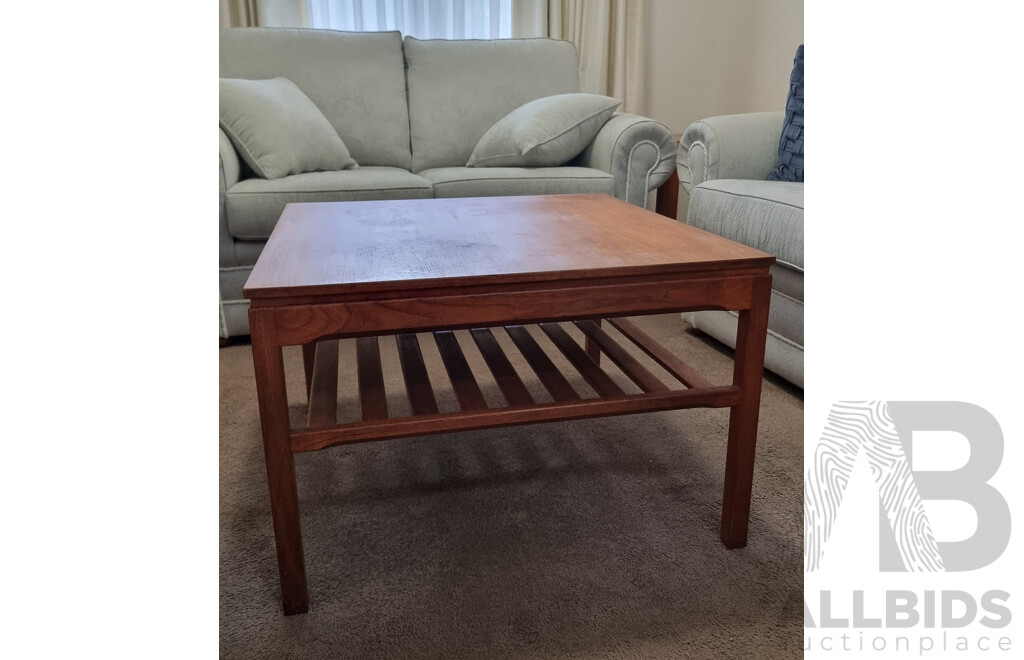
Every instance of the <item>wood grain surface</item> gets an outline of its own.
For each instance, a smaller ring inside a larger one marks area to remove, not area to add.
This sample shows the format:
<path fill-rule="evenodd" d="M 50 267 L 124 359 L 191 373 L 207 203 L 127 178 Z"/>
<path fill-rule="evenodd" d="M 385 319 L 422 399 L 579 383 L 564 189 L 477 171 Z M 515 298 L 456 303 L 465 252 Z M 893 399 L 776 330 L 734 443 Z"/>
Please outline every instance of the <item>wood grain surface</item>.
<path fill-rule="evenodd" d="M 659 215 L 604 194 L 564 195 L 288 204 L 244 287 L 245 298 L 255 299 L 440 288 L 506 282 L 538 282 L 577 278 L 720 270 L 736 266 L 770 265 L 774 259 L 770 255 Z"/>

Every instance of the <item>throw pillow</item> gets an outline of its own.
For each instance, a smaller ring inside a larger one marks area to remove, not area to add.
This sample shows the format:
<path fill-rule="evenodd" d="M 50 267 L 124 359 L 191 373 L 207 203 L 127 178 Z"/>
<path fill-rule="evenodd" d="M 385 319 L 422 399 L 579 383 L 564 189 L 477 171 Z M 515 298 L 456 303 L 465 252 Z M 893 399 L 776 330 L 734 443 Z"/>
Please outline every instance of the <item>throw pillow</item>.
<path fill-rule="evenodd" d="M 279 77 L 265 80 L 220 79 L 220 125 L 245 161 L 260 178 L 274 179 L 309 171 L 346 169 L 357 166 L 340 137 L 317 106 L 290 79 Z"/>
<path fill-rule="evenodd" d="M 797 50 L 791 75 L 782 134 L 779 147 L 779 164 L 768 176 L 768 180 L 799 182 L 804 182 L 804 96 L 803 79 L 804 47 L 801 43 Z"/>
<path fill-rule="evenodd" d="M 563 165 L 581 153 L 593 140 L 602 127 L 611 117 L 621 102 L 610 97 L 581 93 L 571 93 L 546 97 L 529 102 L 512 111 L 490 128 L 479 140 L 467 163 L 467 167 L 542 167 Z"/>

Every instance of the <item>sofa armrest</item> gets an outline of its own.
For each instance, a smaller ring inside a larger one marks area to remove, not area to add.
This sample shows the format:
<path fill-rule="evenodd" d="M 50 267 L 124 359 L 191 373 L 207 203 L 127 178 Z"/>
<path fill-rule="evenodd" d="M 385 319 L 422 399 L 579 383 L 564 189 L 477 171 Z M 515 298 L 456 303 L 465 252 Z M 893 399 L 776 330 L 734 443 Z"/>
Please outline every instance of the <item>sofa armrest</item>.
<path fill-rule="evenodd" d="M 219 150 L 222 175 L 221 190 L 223 191 L 233 186 L 240 180 L 241 172 L 241 164 L 238 155 L 229 139 L 223 131 L 219 128 Z"/>
<path fill-rule="evenodd" d="M 234 241 L 229 232 L 227 221 L 226 191 L 237 183 L 241 174 L 241 169 L 239 159 L 233 146 L 223 130 L 219 130 L 219 153 L 220 157 L 219 178 L 219 251 L 220 267 L 238 266 L 234 248 Z"/>
<path fill-rule="evenodd" d="M 612 174 L 615 182 L 615 197 L 645 208 L 649 191 L 661 185 L 671 175 L 676 147 L 674 136 L 666 126 L 647 118 L 630 114 L 616 114 L 604 125 L 594 140 L 576 161 L 579 165 L 598 169 Z"/>
<path fill-rule="evenodd" d="M 689 194 L 693 187 L 707 180 L 720 179 L 747 179 L 764 180 L 777 164 L 779 145 L 785 113 L 781 111 L 730 115 L 708 118 L 693 123 L 684 131 L 679 144 L 676 167 L 680 182 Z"/>

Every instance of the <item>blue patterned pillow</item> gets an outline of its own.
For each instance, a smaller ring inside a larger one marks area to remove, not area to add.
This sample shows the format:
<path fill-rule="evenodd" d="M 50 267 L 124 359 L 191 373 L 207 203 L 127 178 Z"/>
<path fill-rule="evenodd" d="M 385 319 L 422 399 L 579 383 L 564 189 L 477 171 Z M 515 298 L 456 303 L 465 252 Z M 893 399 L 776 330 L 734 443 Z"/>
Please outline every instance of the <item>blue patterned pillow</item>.
<path fill-rule="evenodd" d="M 798 182 L 804 182 L 804 90 L 803 79 L 804 47 L 802 43 L 798 48 L 794 60 L 794 65 L 791 75 L 782 134 L 779 147 L 779 165 L 768 175 L 767 180 Z"/>

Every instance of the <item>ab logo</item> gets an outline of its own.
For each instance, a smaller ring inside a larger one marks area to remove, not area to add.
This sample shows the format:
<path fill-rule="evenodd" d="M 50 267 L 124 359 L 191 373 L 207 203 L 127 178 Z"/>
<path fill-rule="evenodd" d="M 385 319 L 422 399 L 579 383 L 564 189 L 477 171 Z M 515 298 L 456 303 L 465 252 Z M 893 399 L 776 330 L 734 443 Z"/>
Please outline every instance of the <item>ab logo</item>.
<path fill-rule="evenodd" d="M 1003 434 L 995 418 L 981 407 L 963 402 L 877 401 L 873 402 L 838 402 L 833 405 L 807 474 L 805 485 L 805 571 L 814 571 L 820 568 L 826 543 L 836 522 L 855 461 L 861 452 L 866 455 L 873 480 L 878 489 L 880 514 L 879 571 L 971 571 L 991 564 L 1004 552 L 1010 537 L 1011 519 L 1006 500 L 988 483 L 999 467 L 1003 454 Z M 967 463 L 954 471 L 913 471 L 912 438 L 914 431 L 946 431 L 958 433 L 968 442 L 970 451 Z M 924 500 L 955 500 L 969 504 L 977 514 L 977 529 L 969 539 L 953 542 L 937 542 L 923 504 Z"/>

